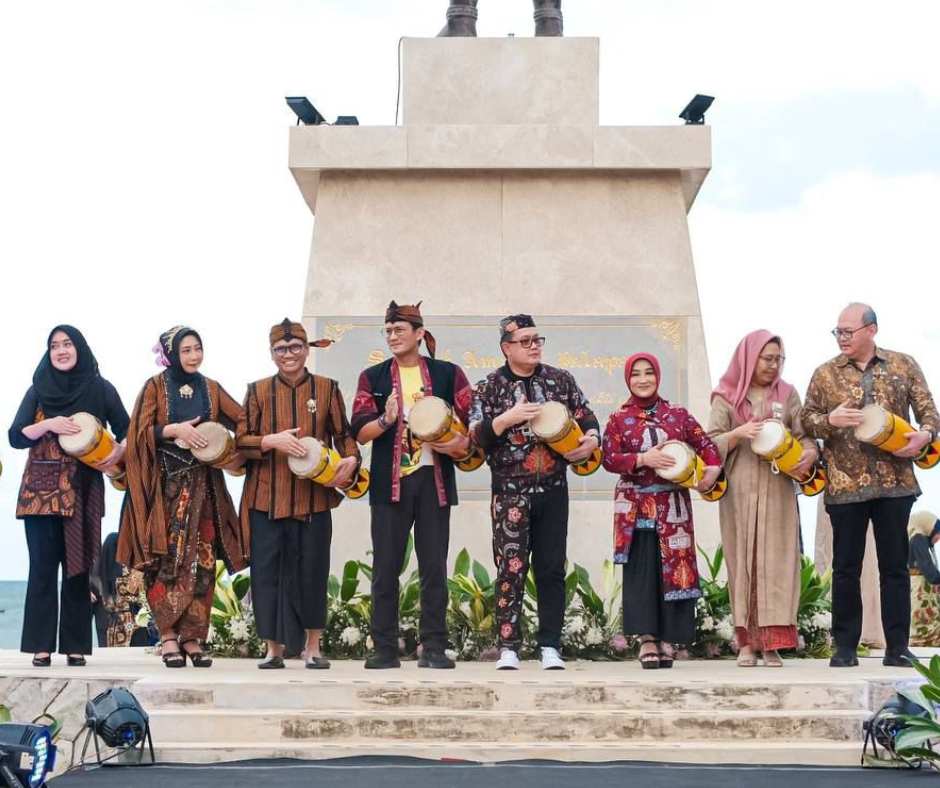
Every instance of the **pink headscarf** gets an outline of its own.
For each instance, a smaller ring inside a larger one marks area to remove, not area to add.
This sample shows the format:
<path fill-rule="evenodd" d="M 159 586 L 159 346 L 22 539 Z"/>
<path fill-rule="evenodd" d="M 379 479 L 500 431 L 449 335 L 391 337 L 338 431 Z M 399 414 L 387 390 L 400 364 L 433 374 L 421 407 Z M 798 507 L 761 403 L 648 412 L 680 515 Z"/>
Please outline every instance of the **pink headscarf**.
<path fill-rule="evenodd" d="M 659 387 L 661 380 L 661 370 L 659 361 L 654 355 L 640 352 L 632 355 L 625 361 L 624 374 L 630 396 L 628 400 L 628 404 L 635 405 L 641 408 L 647 408 L 659 399 Z M 630 390 L 630 379 L 634 364 L 640 360 L 646 360 L 652 365 L 656 381 L 656 388 L 654 392 L 650 397 L 644 398 L 639 397 Z"/>
<path fill-rule="evenodd" d="M 712 402 L 717 394 L 731 404 L 737 420 L 743 424 L 754 417 L 747 395 L 761 350 L 771 341 L 778 343 L 780 347 L 780 354 L 784 354 L 783 343 L 779 336 L 763 329 L 750 332 L 737 346 L 731 362 L 712 394 Z M 794 387 L 782 380 L 782 362 L 778 367 L 776 376 L 769 388 L 769 401 L 779 403 L 784 409 Z"/>

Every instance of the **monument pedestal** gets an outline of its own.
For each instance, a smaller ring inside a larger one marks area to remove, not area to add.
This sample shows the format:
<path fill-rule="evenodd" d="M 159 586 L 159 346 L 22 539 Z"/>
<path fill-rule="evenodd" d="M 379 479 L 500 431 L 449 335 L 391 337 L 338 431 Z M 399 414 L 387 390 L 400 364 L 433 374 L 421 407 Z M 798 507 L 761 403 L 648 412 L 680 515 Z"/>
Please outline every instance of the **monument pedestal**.
<path fill-rule="evenodd" d="M 496 318 L 513 312 L 531 312 L 547 337 L 544 362 L 569 367 L 591 399 L 602 422 L 628 396 L 621 370 L 625 357 L 643 348 L 664 355 L 664 395 L 687 406 L 701 420 L 707 419 L 710 379 L 686 215 L 711 165 L 708 126 L 606 127 L 598 125 L 598 39 L 477 39 L 406 39 L 403 48 L 403 125 L 394 127 L 294 127 L 290 134 L 290 168 L 315 219 L 303 318 L 314 335 L 331 334 L 339 343 L 316 356 L 317 371 L 337 378 L 350 404 L 360 370 L 389 354 L 378 333 L 387 302 L 423 303 L 422 309 L 445 357 L 462 365 L 473 383 L 501 363 Z M 602 471 L 583 483 L 572 474 L 569 556 L 598 578 L 600 564 L 611 555 L 613 476 Z M 461 476 L 461 502 L 452 515 L 451 560 L 463 546 L 485 564 L 491 553 L 486 477 Z M 361 556 L 370 542 L 368 512 L 362 503 L 347 502 L 335 513 L 334 562 Z M 717 506 L 695 500 L 698 541 L 710 551 L 718 541 Z"/>

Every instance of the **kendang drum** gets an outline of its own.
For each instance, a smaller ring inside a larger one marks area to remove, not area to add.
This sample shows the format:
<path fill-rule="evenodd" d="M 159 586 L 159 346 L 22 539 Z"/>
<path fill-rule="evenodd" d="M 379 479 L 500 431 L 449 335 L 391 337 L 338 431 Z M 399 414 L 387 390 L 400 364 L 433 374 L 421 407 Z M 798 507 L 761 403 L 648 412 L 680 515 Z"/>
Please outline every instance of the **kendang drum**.
<path fill-rule="evenodd" d="M 562 456 L 580 446 L 580 440 L 584 434 L 581 428 L 571 416 L 567 408 L 562 402 L 549 401 L 542 404 L 538 415 L 529 422 L 529 426 L 534 435 Z M 571 463 L 571 469 L 580 476 L 587 476 L 597 471 L 602 461 L 602 453 L 599 446 L 589 457 L 578 463 Z"/>
<path fill-rule="evenodd" d="M 423 442 L 447 443 L 459 436 L 468 436 L 468 430 L 448 402 L 438 397 L 427 396 L 419 398 L 412 406 L 408 418 L 408 425 L 413 435 Z M 484 453 L 477 447 L 471 445 L 467 454 L 460 458 L 454 458 L 456 467 L 461 470 L 467 472 L 475 470 L 481 466 L 485 460 Z"/>
<path fill-rule="evenodd" d="M 59 444 L 64 452 L 87 465 L 98 470 L 115 449 L 116 443 L 114 438 L 94 415 L 80 411 L 69 418 L 81 429 L 74 435 L 58 435 Z M 107 474 L 112 485 L 119 490 L 126 490 L 124 462 L 120 462 L 116 471 Z"/>
<path fill-rule="evenodd" d="M 870 444 L 887 452 L 895 452 L 908 445 L 906 434 L 916 431 L 906 420 L 876 404 L 871 404 L 862 408 L 863 423 L 855 428 L 856 437 L 861 441 Z M 920 467 L 928 470 L 940 463 L 940 439 L 927 445 L 913 461 Z"/>
<path fill-rule="evenodd" d="M 328 447 L 315 438 L 311 437 L 304 437 L 299 439 L 306 449 L 306 454 L 302 457 L 288 456 L 288 463 L 291 471 L 298 477 L 308 479 L 320 484 L 327 484 L 335 478 L 341 458 L 336 451 Z M 368 491 L 370 479 L 368 470 L 360 468 L 359 473 L 346 488 L 335 488 L 351 499 L 361 498 Z"/>
<path fill-rule="evenodd" d="M 236 450 L 235 440 L 231 434 L 223 425 L 216 422 L 205 422 L 196 425 L 195 429 L 209 443 L 205 448 L 189 447 L 187 443 L 183 448 L 190 448 L 193 457 L 203 464 L 218 468 L 222 468 L 231 462 L 235 456 Z"/>
<path fill-rule="evenodd" d="M 661 478 L 687 488 L 694 488 L 703 478 L 706 468 L 704 461 L 685 443 L 673 439 L 662 444 L 661 448 L 664 453 L 677 461 L 671 468 L 659 469 L 655 471 Z M 714 485 L 700 495 L 705 501 L 718 501 L 727 491 L 728 483 L 723 469 Z"/>
<path fill-rule="evenodd" d="M 803 474 L 796 474 L 793 470 L 803 456 L 803 448 L 783 422 L 775 419 L 764 421 L 760 431 L 750 443 L 752 451 L 771 464 L 771 469 L 774 474 L 783 473 L 796 481 L 805 495 L 811 497 L 819 494 L 825 489 L 827 482 L 824 469 L 816 462 L 811 470 Z"/>

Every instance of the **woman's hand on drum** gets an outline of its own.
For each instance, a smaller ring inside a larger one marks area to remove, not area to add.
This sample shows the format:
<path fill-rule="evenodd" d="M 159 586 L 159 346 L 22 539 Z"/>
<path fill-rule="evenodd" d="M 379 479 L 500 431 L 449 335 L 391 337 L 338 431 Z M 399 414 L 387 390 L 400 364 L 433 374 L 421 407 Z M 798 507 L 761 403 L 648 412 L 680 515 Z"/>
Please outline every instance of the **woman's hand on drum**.
<path fill-rule="evenodd" d="M 738 440 L 752 440 L 757 437 L 763 425 L 763 421 L 755 418 L 742 424 L 733 430 L 732 433 Z"/>
<path fill-rule="evenodd" d="M 706 492 L 714 486 L 720 476 L 721 470 L 721 466 L 706 466 L 702 479 L 694 488 L 699 492 Z"/>
<path fill-rule="evenodd" d="M 830 413 L 828 417 L 829 423 L 834 427 L 839 428 L 860 426 L 863 422 L 863 414 L 861 410 L 851 407 L 851 400 L 845 400 L 832 411 Z"/>
<path fill-rule="evenodd" d="M 584 435 L 579 439 L 579 446 L 563 455 L 567 461 L 576 463 L 589 458 L 600 445 L 600 439 L 598 435 L 594 434 Z"/>
<path fill-rule="evenodd" d="M 358 462 L 358 458 L 354 456 L 344 457 L 337 465 L 335 476 L 328 482 L 322 485 L 326 487 L 338 487 L 343 488 L 349 485 Z"/>
<path fill-rule="evenodd" d="M 113 471 L 117 471 L 118 464 L 123 460 L 126 453 L 126 447 L 125 443 L 116 443 L 114 448 L 109 456 L 99 465 L 99 469 L 105 473 L 109 473 Z"/>
<path fill-rule="evenodd" d="M 663 451 L 660 446 L 655 446 L 647 451 L 640 454 L 641 461 L 641 465 L 655 470 L 661 470 L 673 467 L 676 463 L 676 459 Z"/>
<path fill-rule="evenodd" d="M 397 421 L 399 413 L 399 404 L 397 391 L 393 391 L 386 402 L 385 410 L 384 414 L 385 422 L 390 425 L 395 423 Z"/>
<path fill-rule="evenodd" d="M 295 428 L 280 432 L 263 436 L 261 444 L 262 451 L 275 450 L 285 454 L 299 458 L 305 457 L 307 453 L 305 446 L 297 437 L 300 428 Z"/>
<path fill-rule="evenodd" d="M 195 429 L 195 425 L 202 419 L 199 416 L 189 420 L 169 425 L 164 428 L 164 437 L 170 437 L 177 441 L 184 442 L 188 448 L 205 448 L 208 444 L 208 440 Z"/>
<path fill-rule="evenodd" d="M 459 459 L 465 457 L 469 451 L 470 443 L 469 436 L 458 434 L 449 441 L 443 443 L 433 442 L 427 442 L 422 445 L 429 447 L 438 453 L 445 454 L 453 458 Z"/>
<path fill-rule="evenodd" d="M 894 452 L 894 455 L 901 458 L 911 458 L 919 456 L 924 447 L 928 445 L 931 435 L 928 431 L 921 430 L 908 433 L 903 436 L 908 439 L 908 445 Z"/>
<path fill-rule="evenodd" d="M 794 466 L 792 471 L 795 476 L 801 477 L 808 475 L 818 458 L 818 450 L 814 447 L 804 447 L 803 453 L 799 462 Z"/>
<path fill-rule="evenodd" d="M 59 435 L 73 435 L 78 434 L 81 430 L 80 426 L 69 417 L 65 416 L 57 416 L 52 418 L 43 420 L 42 425 L 47 431 Z"/>

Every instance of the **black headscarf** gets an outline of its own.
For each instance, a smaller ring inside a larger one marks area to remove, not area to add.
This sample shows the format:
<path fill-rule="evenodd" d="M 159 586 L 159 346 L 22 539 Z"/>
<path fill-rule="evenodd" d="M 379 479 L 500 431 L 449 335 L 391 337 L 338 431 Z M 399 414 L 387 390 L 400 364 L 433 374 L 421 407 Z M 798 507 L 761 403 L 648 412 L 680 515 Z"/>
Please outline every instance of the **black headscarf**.
<path fill-rule="evenodd" d="M 71 416 L 79 412 L 88 412 L 100 419 L 104 419 L 105 401 L 103 381 L 99 371 L 98 364 L 83 335 L 77 328 L 69 325 L 58 325 L 50 333 L 47 340 L 47 351 L 34 372 L 32 384 L 45 418 L 52 418 L 60 415 Z M 52 338 L 57 331 L 63 331 L 72 342 L 77 353 L 76 365 L 70 371 L 60 371 L 53 366 L 51 359 L 51 349 Z"/>
<path fill-rule="evenodd" d="M 161 350 L 170 363 L 165 372 L 169 379 L 168 394 L 169 417 L 174 423 L 198 417 L 204 420 L 209 418 L 211 409 L 207 389 L 203 376 L 199 372 L 187 373 L 182 366 L 179 354 L 180 345 L 187 336 L 194 336 L 202 344 L 201 338 L 198 332 L 188 326 L 176 326 L 160 335 Z M 181 397 L 180 390 L 188 384 L 193 393 L 190 397 Z"/>

